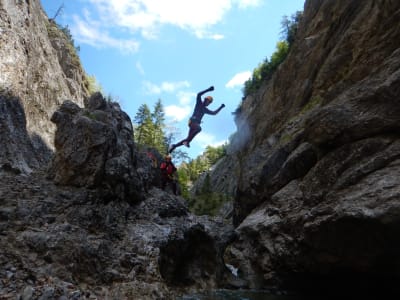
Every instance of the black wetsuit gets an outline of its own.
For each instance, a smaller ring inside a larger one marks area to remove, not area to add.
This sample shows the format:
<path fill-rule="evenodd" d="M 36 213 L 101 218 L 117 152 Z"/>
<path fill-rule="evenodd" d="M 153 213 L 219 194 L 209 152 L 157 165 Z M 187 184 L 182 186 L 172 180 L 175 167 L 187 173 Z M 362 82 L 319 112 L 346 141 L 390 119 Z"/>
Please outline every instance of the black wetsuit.
<path fill-rule="evenodd" d="M 189 129 L 188 136 L 184 139 L 176 144 L 172 145 L 169 151 L 170 153 L 177 147 L 182 146 L 185 142 L 188 147 L 189 144 L 196 135 L 202 130 L 200 124 L 204 114 L 216 115 L 225 105 L 221 105 L 217 110 L 213 111 L 208 109 L 206 105 L 206 101 L 202 101 L 201 97 L 204 93 L 214 90 L 210 88 L 202 91 L 197 94 L 196 103 L 193 114 L 189 122 Z"/>

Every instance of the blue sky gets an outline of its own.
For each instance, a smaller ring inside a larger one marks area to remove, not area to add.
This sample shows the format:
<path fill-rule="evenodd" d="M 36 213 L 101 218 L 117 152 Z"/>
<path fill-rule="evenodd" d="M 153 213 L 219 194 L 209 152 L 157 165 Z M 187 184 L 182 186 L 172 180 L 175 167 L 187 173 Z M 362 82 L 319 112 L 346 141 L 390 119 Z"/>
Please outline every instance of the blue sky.
<path fill-rule="evenodd" d="M 225 143 L 236 130 L 232 113 L 241 103 L 243 83 L 248 78 L 255 67 L 274 52 L 276 44 L 281 38 L 281 19 L 303 9 L 304 0 L 68 0 L 41 0 L 42 5 L 49 17 L 53 17 L 60 6 L 64 4 L 62 12 L 56 19 L 57 23 L 69 26 L 76 45 L 80 47 L 79 55 L 85 71 L 90 75 L 94 75 L 106 94 L 118 100 L 124 110 L 133 120 L 140 105 L 146 103 L 152 110 L 157 100 L 161 98 L 166 114 L 166 125 L 175 132 L 176 142 L 187 136 L 187 121 L 193 111 L 196 93 L 213 85 L 216 89 L 210 93 L 215 101 L 208 107 L 212 110 L 217 109 L 222 102 L 227 106 L 216 116 L 204 115 L 202 126 L 203 131 L 194 138 L 190 148 L 181 147 L 192 159 L 201 154 L 207 145 L 216 146 Z"/>

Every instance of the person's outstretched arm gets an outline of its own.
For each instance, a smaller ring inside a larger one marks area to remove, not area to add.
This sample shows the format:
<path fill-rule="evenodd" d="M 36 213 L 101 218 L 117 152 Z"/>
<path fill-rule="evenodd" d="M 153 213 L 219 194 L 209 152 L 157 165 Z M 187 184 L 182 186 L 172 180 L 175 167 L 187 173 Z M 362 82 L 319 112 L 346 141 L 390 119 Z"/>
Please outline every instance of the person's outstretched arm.
<path fill-rule="evenodd" d="M 213 111 L 210 110 L 206 108 L 205 112 L 206 114 L 215 115 L 218 113 L 219 113 L 220 110 L 225 107 L 225 104 L 221 104 L 219 108 L 217 110 Z"/>
<path fill-rule="evenodd" d="M 214 86 L 210 86 L 208 89 L 201 91 L 197 94 L 196 102 L 198 103 L 201 102 L 201 96 L 206 93 L 214 90 Z"/>

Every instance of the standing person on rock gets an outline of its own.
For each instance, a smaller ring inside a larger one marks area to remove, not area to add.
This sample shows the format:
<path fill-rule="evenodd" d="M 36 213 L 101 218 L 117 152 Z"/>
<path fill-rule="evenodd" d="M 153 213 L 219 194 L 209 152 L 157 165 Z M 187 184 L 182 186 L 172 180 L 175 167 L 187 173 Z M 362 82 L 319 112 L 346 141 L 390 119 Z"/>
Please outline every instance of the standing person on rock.
<path fill-rule="evenodd" d="M 172 161 L 172 157 L 170 155 L 166 155 L 163 162 L 162 162 L 160 166 L 161 174 L 161 187 L 164 191 L 168 183 L 169 184 L 170 184 L 172 188 L 174 195 L 177 195 L 177 181 L 175 178 L 177 169 L 173 163 Z"/>
<path fill-rule="evenodd" d="M 223 108 L 225 107 L 225 104 L 221 104 L 221 105 L 217 110 L 213 111 L 208 109 L 207 106 L 212 103 L 214 97 L 210 96 L 206 96 L 202 101 L 202 95 L 206 93 L 214 90 L 213 85 L 207 89 L 198 93 L 196 99 L 196 103 L 193 114 L 189 121 L 189 129 L 188 136 L 184 139 L 176 144 L 172 144 L 169 149 L 169 153 L 173 153 L 174 149 L 183 145 L 190 148 L 190 143 L 195 136 L 202 130 L 200 124 L 204 114 L 215 115 Z"/>

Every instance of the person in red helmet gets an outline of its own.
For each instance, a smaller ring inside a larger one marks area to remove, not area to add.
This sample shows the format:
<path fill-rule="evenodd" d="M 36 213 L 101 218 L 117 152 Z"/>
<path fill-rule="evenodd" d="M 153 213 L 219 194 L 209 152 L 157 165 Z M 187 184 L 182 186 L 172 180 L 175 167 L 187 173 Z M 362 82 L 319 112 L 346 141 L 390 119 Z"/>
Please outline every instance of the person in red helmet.
<path fill-rule="evenodd" d="M 175 178 L 177 169 L 173 163 L 170 155 L 166 155 L 163 162 L 160 164 L 161 176 L 161 187 L 164 191 L 168 183 L 169 184 L 170 184 L 172 188 L 174 195 L 177 195 L 177 183 Z"/>
<path fill-rule="evenodd" d="M 190 148 L 190 143 L 193 139 L 202 129 L 200 125 L 202 119 L 204 114 L 215 115 L 223 108 L 225 107 L 225 104 L 221 104 L 221 106 L 217 110 L 213 111 L 208 109 L 207 106 L 213 102 L 213 96 L 206 96 L 202 101 L 202 95 L 206 93 L 214 90 L 213 85 L 207 89 L 198 93 L 196 99 L 196 103 L 193 114 L 189 121 L 189 129 L 188 136 L 184 139 L 177 143 L 171 145 L 168 152 L 171 153 L 174 149 L 183 145 Z"/>

